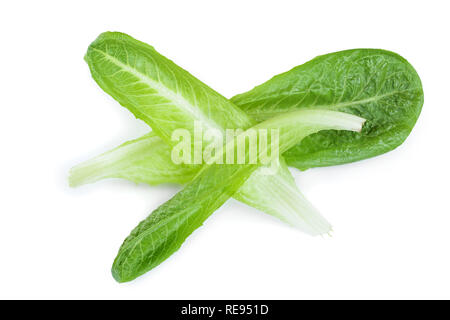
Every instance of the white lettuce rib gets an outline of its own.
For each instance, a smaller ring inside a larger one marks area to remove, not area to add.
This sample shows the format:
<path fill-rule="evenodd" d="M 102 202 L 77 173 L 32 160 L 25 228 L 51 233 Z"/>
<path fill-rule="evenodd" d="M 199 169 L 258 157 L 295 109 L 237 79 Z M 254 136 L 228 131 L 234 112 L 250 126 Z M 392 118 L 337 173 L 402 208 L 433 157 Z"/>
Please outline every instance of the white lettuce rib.
<path fill-rule="evenodd" d="M 263 210 L 267 212 L 293 227 L 313 236 L 329 233 L 332 228 L 330 224 L 311 204 L 302 194 L 296 186 L 294 181 L 291 176 L 285 176 L 290 172 L 280 172 L 275 175 L 266 175 L 261 173 L 263 168 L 259 168 L 252 175 L 238 191 L 234 196 L 234 198 L 258 209 Z M 265 197 L 259 197 L 256 202 L 253 194 L 270 195 Z"/>

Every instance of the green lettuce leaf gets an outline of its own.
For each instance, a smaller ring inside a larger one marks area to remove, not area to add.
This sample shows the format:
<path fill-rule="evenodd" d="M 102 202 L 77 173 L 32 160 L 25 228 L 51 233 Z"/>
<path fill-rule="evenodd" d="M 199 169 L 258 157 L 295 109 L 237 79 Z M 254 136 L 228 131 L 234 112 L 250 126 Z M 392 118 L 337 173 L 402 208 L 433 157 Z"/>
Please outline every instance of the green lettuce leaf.
<path fill-rule="evenodd" d="M 259 122 L 290 111 L 312 108 L 340 111 L 364 117 L 367 121 L 361 134 L 341 131 L 322 131 L 307 138 L 283 154 L 288 164 L 303 170 L 310 168 L 343 164 L 376 156 L 394 149 L 406 139 L 418 119 L 423 103 L 423 92 L 420 79 L 413 67 L 402 57 L 392 52 L 376 49 L 354 49 L 323 55 L 289 71 L 281 74 L 245 93 L 235 96 L 230 100 Z"/>
<path fill-rule="evenodd" d="M 125 282 L 130 281 L 143 274 L 160 264 L 178 249 L 189 235 L 196 229 L 201 226 L 206 219 L 241 187 L 254 171 L 258 170 L 258 165 L 252 164 L 241 164 L 225 165 L 213 164 L 203 166 L 198 175 L 171 199 L 158 208 L 136 227 L 122 245 L 112 267 L 113 277 L 119 282 Z M 365 120 L 359 117 L 338 112 L 322 110 L 301 110 L 283 115 L 266 121 L 253 127 L 253 129 L 279 129 L 279 144 L 280 152 L 286 151 L 305 137 L 321 130 L 347 130 L 360 131 Z M 265 152 L 270 152 L 271 144 L 269 143 L 266 150 L 262 149 L 258 150 L 260 156 Z M 226 144 L 225 150 L 232 148 L 236 149 L 238 143 Z M 249 148 L 245 148 L 248 154 Z"/>

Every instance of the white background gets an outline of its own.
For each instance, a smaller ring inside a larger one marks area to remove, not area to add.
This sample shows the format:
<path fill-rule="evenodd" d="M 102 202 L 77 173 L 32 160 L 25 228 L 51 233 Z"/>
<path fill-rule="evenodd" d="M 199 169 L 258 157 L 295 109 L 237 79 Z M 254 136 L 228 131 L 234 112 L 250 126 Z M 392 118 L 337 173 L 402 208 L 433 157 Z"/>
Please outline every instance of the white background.
<path fill-rule="evenodd" d="M 232 298 L 238 299 L 363 298 L 450 298 L 449 121 L 450 117 L 449 8 L 448 1 L 201 1 L 108 1 L 4 1 L 0 6 L 1 167 L 0 236 L 0 298 L 96 298 L 201 299 Z M 275 75 L 307 61 L 318 55 L 345 49 L 364 47 L 389 49 L 403 55 L 416 68 L 423 82 L 425 103 L 417 125 L 405 143 L 393 152 L 373 159 L 343 166 L 313 169 L 303 173 L 292 170 L 302 191 L 334 225 L 333 237 L 309 237 L 253 209 L 231 200 L 209 218 L 205 225 L 194 233 L 178 252 L 160 266 L 134 282 L 119 285 L 111 277 L 110 268 L 120 244 L 134 226 L 155 208 L 173 195 L 180 188 L 173 186 L 150 187 L 112 179 L 74 189 L 68 188 L 67 173 L 71 166 L 148 131 L 148 127 L 102 91 L 91 78 L 83 56 L 89 45 L 102 31 L 122 31 L 153 45 L 160 52 L 227 97 L 246 91 Z"/>

